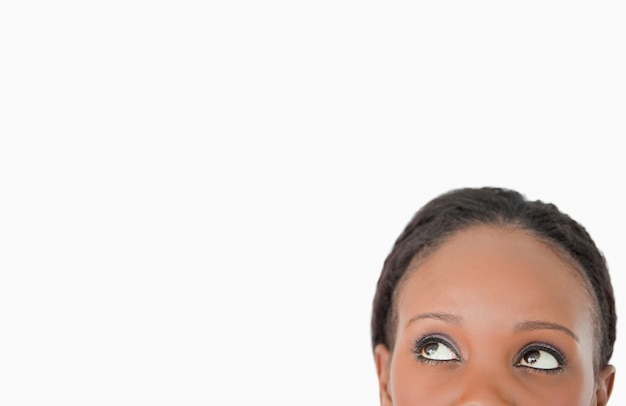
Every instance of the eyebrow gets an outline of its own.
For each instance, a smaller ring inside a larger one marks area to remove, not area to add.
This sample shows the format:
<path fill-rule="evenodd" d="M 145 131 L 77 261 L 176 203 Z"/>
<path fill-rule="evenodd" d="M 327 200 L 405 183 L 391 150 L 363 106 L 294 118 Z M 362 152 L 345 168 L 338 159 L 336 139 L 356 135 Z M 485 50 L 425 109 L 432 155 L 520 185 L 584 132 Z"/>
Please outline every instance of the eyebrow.
<path fill-rule="evenodd" d="M 520 332 L 526 331 L 541 330 L 547 329 L 561 331 L 567 334 L 572 337 L 575 341 L 580 342 L 579 338 L 575 333 L 566 327 L 559 324 L 550 322 L 533 320 L 534 321 L 528 321 L 516 324 L 515 331 Z"/>
<path fill-rule="evenodd" d="M 515 326 L 515 332 L 524 332 L 538 330 L 554 330 L 566 333 L 578 342 L 580 342 L 579 338 L 573 331 L 562 325 L 551 322 L 536 320 L 532 320 L 519 323 Z M 406 328 L 413 322 L 423 319 L 433 319 L 442 321 L 459 326 L 463 326 L 463 319 L 459 316 L 443 312 L 429 312 L 425 313 L 419 314 L 410 319 L 406 324 Z"/>
<path fill-rule="evenodd" d="M 439 312 L 427 312 L 429 313 L 424 313 L 417 315 L 413 317 L 407 322 L 406 326 L 407 326 L 414 322 L 418 320 L 425 319 L 431 319 L 440 320 L 452 324 L 459 326 L 463 325 L 463 321 L 461 317 L 449 313 Z"/>

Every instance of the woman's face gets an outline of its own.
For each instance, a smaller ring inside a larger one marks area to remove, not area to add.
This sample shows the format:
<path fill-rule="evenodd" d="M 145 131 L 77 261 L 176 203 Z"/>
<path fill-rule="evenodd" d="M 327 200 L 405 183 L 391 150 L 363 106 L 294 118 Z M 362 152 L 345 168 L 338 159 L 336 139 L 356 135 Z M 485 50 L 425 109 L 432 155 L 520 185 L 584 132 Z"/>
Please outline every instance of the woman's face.
<path fill-rule="evenodd" d="M 490 405 L 605 405 L 612 386 L 614 371 L 611 366 L 594 376 L 594 342 L 590 300 L 577 270 L 542 241 L 521 230 L 480 226 L 459 232 L 424 260 L 413 265 L 408 278 L 400 285 L 396 301 L 398 315 L 394 350 L 391 354 L 382 344 L 375 348 L 382 406 Z"/>

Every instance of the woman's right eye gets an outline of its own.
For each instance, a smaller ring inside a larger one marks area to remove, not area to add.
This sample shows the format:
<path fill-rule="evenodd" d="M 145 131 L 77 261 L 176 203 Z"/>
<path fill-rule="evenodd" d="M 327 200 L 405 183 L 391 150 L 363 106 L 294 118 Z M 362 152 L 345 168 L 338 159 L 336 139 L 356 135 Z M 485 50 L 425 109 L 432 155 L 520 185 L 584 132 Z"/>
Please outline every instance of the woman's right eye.
<path fill-rule="evenodd" d="M 460 357 L 458 353 L 450 343 L 440 337 L 427 337 L 417 342 L 414 351 L 417 358 L 421 361 L 438 363 L 441 362 L 445 362 L 460 361 Z"/>

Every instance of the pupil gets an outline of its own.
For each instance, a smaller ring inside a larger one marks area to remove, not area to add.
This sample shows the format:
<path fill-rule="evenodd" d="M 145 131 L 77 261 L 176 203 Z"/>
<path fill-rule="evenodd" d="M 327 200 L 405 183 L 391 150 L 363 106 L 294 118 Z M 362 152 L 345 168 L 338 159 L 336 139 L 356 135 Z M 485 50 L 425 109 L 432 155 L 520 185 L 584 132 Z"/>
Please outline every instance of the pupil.
<path fill-rule="evenodd" d="M 529 364 L 533 364 L 537 362 L 540 356 L 540 355 L 539 351 L 535 350 L 534 350 L 532 351 L 531 351 L 524 356 L 525 361 Z"/>
<path fill-rule="evenodd" d="M 436 352 L 439 346 L 439 344 L 437 343 L 433 343 L 427 345 L 424 350 L 427 355 L 431 356 L 435 355 Z"/>

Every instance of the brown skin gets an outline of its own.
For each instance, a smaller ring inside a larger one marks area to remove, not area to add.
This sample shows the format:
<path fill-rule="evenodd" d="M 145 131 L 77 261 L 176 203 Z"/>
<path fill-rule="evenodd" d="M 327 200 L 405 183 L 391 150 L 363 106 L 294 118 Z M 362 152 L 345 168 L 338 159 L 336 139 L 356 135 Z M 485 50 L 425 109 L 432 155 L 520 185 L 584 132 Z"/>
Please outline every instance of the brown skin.
<path fill-rule="evenodd" d="M 611 365 L 594 374 L 594 327 L 589 296 L 576 268 L 548 245 L 525 231 L 517 229 L 478 226 L 457 233 L 427 258 L 412 265 L 407 279 L 400 284 L 396 300 L 398 319 L 393 353 L 382 344 L 374 348 L 382 406 L 515 405 L 587 406 L 607 404 L 613 383 L 615 370 Z"/>

